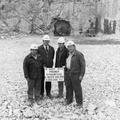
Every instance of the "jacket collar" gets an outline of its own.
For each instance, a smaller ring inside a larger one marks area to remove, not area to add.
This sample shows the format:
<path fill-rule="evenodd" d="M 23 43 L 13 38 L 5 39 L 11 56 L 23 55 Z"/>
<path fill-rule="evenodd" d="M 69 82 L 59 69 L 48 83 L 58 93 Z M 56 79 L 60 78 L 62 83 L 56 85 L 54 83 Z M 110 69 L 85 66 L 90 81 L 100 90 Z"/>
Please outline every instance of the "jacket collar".
<path fill-rule="evenodd" d="M 66 49 L 65 45 L 61 51 L 64 51 Z M 60 48 L 58 48 L 58 51 L 60 51 Z"/>
<path fill-rule="evenodd" d="M 77 51 L 75 49 L 74 52 L 72 54 L 73 56 L 77 54 Z M 71 54 L 70 52 L 69 54 Z"/>
<path fill-rule="evenodd" d="M 30 52 L 29 57 L 30 58 L 34 58 L 35 60 L 35 58 Z M 38 54 L 37 57 L 38 59 Z"/>

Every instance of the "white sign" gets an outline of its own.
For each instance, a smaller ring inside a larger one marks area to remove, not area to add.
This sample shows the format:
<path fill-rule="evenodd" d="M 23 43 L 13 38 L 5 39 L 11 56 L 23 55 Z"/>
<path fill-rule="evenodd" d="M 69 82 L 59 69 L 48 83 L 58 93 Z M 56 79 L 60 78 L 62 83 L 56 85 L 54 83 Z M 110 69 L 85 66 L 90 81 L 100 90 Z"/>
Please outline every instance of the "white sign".
<path fill-rule="evenodd" d="M 50 82 L 55 81 L 64 81 L 64 68 L 45 68 L 45 81 L 52 81 Z"/>

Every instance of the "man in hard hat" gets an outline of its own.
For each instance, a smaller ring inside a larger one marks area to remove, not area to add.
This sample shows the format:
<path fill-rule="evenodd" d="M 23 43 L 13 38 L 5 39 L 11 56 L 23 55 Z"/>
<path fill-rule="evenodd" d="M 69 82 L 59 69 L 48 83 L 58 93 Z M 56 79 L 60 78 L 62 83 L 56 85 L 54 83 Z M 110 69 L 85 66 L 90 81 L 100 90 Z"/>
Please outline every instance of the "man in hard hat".
<path fill-rule="evenodd" d="M 53 67 L 53 63 L 54 55 L 55 51 L 53 47 L 49 45 L 50 41 L 50 39 L 49 35 L 44 35 L 42 39 L 43 41 L 43 43 L 40 47 L 39 45 L 38 52 L 43 58 L 44 62 L 44 67 L 51 68 Z M 46 90 L 46 94 L 48 98 L 52 98 L 51 93 L 51 82 L 46 82 L 45 86 Z M 44 73 L 44 69 L 43 72 L 43 77 L 41 83 L 41 96 L 44 96 L 44 80 L 45 78 Z"/>
<path fill-rule="evenodd" d="M 72 41 L 68 41 L 67 44 L 67 48 L 69 51 L 69 55 L 66 61 L 65 79 L 66 91 L 66 104 L 68 105 L 72 103 L 73 101 L 73 90 L 75 93 L 75 97 L 77 105 L 78 106 L 82 107 L 83 103 L 82 89 L 81 84 L 83 77 L 85 73 L 85 62 L 84 55 L 80 52 L 76 50 L 75 43 Z"/>
<path fill-rule="evenodd" d="M 56 58 L 55 63 L 55 67 L 65 67 L 66 61 L 67 56 L 68 58 L 68 51 L 66 47 L 65 46 L 65 38 L 64 37 L 60 37 L 58 40 L 58 48 L 56 52 Z M 58 84 L 58 93 L 57 98 L 62 98 L 63 96 L 63 90 L 64 86 L 63 85 L 63 81 L 59 81 Z"/>
<path fill-rule="evenodd" d="M 42 73 L 43 65 L 43 60 L 41 56 L 39 55 L 38 54 L 38 45 L 36 44 L 32 44 L 30 48 L 30 54 L 25 57 L 23 64 L 24 75 L 28 83 L 28 92 L 27 90 L 28 96 L 28 102 L 30 106 L 32 106 L 34 101 L 34 99 L 35 97 L 35 101 L 38 103 L 36 104 L 40 104 L 40 102 L 41 96 L 40 98 L 41 86 Z"/>

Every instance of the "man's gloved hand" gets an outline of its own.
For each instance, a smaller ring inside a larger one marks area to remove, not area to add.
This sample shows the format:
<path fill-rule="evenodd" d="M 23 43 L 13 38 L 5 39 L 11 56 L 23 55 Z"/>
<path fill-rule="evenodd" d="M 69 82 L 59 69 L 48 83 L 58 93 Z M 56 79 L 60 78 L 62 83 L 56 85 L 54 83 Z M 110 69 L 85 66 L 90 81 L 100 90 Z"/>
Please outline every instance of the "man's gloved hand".
<path fill-rule="evenodd" d="M 80 83 L 82 81 L 83 77 L 81 76 L 79 76 Z"/>
<path fill-rule="evenodd" d="M 46 65 L 45 67 L 44 65 L 44 69 L 47 69 Z"/>
<path fill-rule="evenodd" d="M 65 66 L 62 66 L 62 68 L 65 68 Z"/>
<path fill-rule="evenodd" d="M 25 79 L 28 81 L 30 81 L 30 79 L 28 78 Z"/>

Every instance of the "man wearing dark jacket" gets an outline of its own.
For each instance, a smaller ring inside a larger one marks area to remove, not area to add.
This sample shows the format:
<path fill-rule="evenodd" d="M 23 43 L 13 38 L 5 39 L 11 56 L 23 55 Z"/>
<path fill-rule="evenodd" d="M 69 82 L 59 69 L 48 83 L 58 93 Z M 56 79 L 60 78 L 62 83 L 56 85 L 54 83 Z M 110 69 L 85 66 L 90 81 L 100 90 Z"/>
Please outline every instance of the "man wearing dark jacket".
<path fill-rule="evenodd" d="M 68 41 L 67 46 L 67 47 L 69 51 L 69 55 L 66 61 L 66 69 L 65 73 L 66 77 L 65 75 L 66 92 L 66 103 L 67 105 L 71 103 L 72 103 L 73 99 L 73 91 L 75 92 L 75 96 L 77 104 L 77 106 L 78 106 L 82 107 L 83 103 L 83 99 L 82 92 L 81 82 L 85 73 L 85 61 L 84 57 L 82 53 L 76 50 L 75 45 L 73 41 Z"/>
<path fill-rule="evenodd" d="M 53 63 L 54 55 L 55 52 L 53 47 L 49 45 L 50 39 L 51 38 L 47 35 L 44 35 L 42 39 L 43 41 L 43 45 L 39 46 L 38 51 L 39 54 L 43 57 L 44 63 L 44 67 L 51 68 L 53 67 Z M 46 82 L 45 89 L 46 87 L 46 95 L 50 98 L 52 98 L 51 93 L 51 82 Z M 44 73 L 44 69 L 43 72 L 43 77 L 41 83 L 41 95 L 44 96 L 44 80 L 45 78 Z"/>
<path fill-rule="evenodd" d="M 66 63 L 66 59 L 68 56 L 68 51 L 64 44 L 65 42 L 65 38 L 64 37 L 60 37 L 58 40 L 58 48 L 56 52 L 56 56 L 55 67 L 63 67 L 64 68 Z M 58 94 L 57 98 L 62 98 L 63 96 L 63 90 L 64 86 L 63 85 L 63 81 L 59 81 L 58 84 Z"/>
<path fill-rule="evenodd" d="M 25 57 L 23 65 L 24 75 L 28 83 L 28 92 L 27 90 L 28 96 L 28 101 L 30 106 L 32 106 L 34 101 L 34 97 L 35 97 L 35 101 L 39 104 L 40 104 L 40 99 L 41 85 L 42 73 L 43 65 L 43 61 L 41 56 L 37 54 L 38 46 L 36 44 L 32 44 L 30 49 L 31 51 L 31 53 Z"/>

